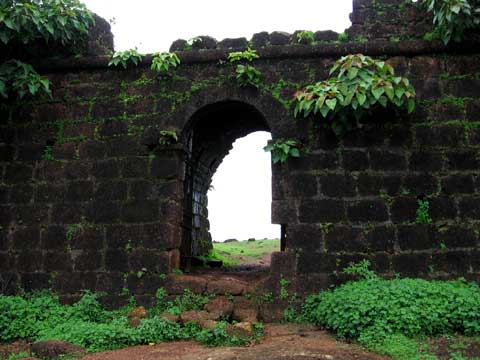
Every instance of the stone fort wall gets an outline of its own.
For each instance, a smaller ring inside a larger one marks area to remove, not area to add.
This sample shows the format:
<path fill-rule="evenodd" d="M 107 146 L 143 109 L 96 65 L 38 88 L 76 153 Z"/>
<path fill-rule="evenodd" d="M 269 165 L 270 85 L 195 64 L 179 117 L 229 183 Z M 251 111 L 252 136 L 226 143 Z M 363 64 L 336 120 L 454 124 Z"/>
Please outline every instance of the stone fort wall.
<path fill-rule="evenodd" d="M 68 297 L 84 289 L 106 292 L 109 303 L 117 304 L 126 290 L 146 300 L 161 286 L 170 286 L 168 274 L 190 256 L 201 254 L 211 248 L 205 197 L 213 174 L 235 139 L 257 130 L 269 130 L 274 138 L 296 138 L 312 149 L 312 155 L 273 166 L 272 223 L 285 225 L 286 249 L 273 255 L 269 287 L 277 292 L 280 275 L 291 279 L 291 288 L 303 295 L 347 279 L 341 270 L 351 262 L 369 259 L 380 274 L 440 278 L 461 276 L 478 281 L 480 273 L 480 196 L 480 111 L 480 50 L 474 33 L 464 43 L 445 47 L 440 43 L 421 40 L 425 32 L 431 30 L 431 19 L 410 3 L 397 0 L 355 0 L 348 41 L 338 42 L 338 34 L 327 31 L 315 33 L 315 45 L 296 44 L 295 37 L 281 32 L 256 34 L 249 44 L 261 55 L 253 64 L 263 73 L 260 89 L 238 87 L 234 79 L 234 67 L 225 61 L 229 51 L 244 49 L 248 44 L 247 39 L 227 39 L 219 42 L 205 36 L 188 51 L 181 40 L 171 45 L 183 62 L 168 78 L 158 79 L 149 66 L 151 57 L 147 56 L 139 66 L 121 70 L 107 67 L 108 57 L 100 54 L 38 62 L 39 69 L 52 80 L 53 98 L 2 106 L 0 130 L 0 293 L 51 288 Z M 381 114 L 379 121 L 340 138 L 308 121 L 297 120 L 285 105 L 296 90 L 327 77 L 332 63 L 344 54 L 359 53 L 384 58 L 402 75 L 411 79 L 417 91 L 417 110 L 412 116 L 399 118 L 389 113 Z M 429 199 L 432 224 L 415 224 L 417 199 Z M 160 144 L 161 130 L 176 131 L 180 138 L 177 144 Z"/>

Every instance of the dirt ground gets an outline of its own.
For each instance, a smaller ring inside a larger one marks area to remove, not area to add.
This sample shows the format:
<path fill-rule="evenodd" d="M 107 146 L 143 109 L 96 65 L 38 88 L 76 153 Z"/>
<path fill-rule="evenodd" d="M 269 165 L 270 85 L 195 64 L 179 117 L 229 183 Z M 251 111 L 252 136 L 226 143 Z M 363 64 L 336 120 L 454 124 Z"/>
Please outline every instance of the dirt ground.
<path fill-rule="evenodd" d="M 163 343 L 151 346 L 140 346 L 94 354 L 83 357 L 82 360 L 191 360 L 248 360 L 253 359 L 272 360 L 276 359 L 289 360 L 312 360 L 316 359 L 337 360 L 351 360 L 355 359 L 370 360 L 388 359 L 388 358 L 366 352 L 356 346 L 336 341 L 331 335 L 324 331 L 318 330 L 309 326 L 292 324 L 266 324 L 265 329 L 265 335 L 260 344 L 253 345 L 246 347 L 230 347 L 208 348 L 193 342 L 181 342 Z"/>

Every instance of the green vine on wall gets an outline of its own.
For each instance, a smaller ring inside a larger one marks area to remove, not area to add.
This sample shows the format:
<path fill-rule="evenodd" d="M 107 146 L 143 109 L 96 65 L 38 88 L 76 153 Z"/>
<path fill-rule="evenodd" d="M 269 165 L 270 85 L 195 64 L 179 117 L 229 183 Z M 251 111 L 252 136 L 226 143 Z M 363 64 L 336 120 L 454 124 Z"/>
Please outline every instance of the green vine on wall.
<path fill-rule="evenodd" d="M 237 64 L 235 71 L 236 75 L 235 77 L 238 85 L 242 87 L 247 86 L 251 86 L 259 88 L 261 84 L 261 72 L 253 66 L 249 64 Z M 228 59 L 230 63 L 245 61 L 250 62 L 254 60 L 259 58 L 259 56 L 255 50 L 249 48 L 242 52 L 232 52 L 228 54 Z"/>
<path fill-rule="evenodd" d="M 351 130 L 362 127 L 361 121 L 380 107 L 386 108 L 391 107 L 405 110 L 410 114 L 415 108 L 415 90 L 407 78 L 395 76 L 393 67 L 386 63 L 361 54 L 344 56 L 334 64 L 330 71 L 331 78 L 308 86 L 294 95 L 295 107 L 294 114 L 295 118 L 303 115 L 304 119 L 311 116 L 320 120 L 325 125 L 331 128 L 338 137 Z"/>

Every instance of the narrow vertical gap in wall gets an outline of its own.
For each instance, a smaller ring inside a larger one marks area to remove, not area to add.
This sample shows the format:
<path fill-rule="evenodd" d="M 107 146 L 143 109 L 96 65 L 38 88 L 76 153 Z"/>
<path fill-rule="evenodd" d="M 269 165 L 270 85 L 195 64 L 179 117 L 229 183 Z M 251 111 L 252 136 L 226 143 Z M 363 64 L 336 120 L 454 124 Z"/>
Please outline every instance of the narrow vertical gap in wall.
<path fill-rule="evenodd" d="M 257 131 L 235 141 L 232 150 L 224 158 L 213 176 L 208 195 L 208 216 L 213 244 L 213 254 L 228 266 L 254 269 L 269 266 L 271 253 L 280 250 L 281 232 L 280 225 L 271 224 L 272 179 L 270 154 L 265 152 L 263 148 L 271 138 L 270 133 L 265 131 Z"/>

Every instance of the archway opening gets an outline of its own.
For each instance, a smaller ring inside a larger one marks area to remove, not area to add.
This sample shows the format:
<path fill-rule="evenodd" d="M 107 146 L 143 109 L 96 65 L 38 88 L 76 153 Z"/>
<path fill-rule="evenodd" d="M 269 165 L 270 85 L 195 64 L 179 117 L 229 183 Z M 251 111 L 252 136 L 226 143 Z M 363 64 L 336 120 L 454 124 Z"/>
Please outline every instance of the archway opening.
<path fill-rule="evenodd" d="M 208 193 L 208 206 L 210 229 L 210 233 L 212 237 L 215 256 L 221 259 L 226 265 L 256 267 L 269 265 L 271 252 L 280 250 L 280 225 L 271 224 L 271 200 L 272 188 L 271 157 L 269 153 L 264 152 L 263 148 L 271 138 L 271 133 L 263 131 L 258 131 L 238 139 L 234 143 L 232 149 L 222 162 L 213 176 L 211 186 Z"/>
<path fill-rule="evenodd" d="M 262 148 L 266 143 L 265 134 L 269 135 L 270 129 L 263 115 L 254 107 L 246 103 L 238 101 L 222 101 L 203 107 L 193 115 L 183 134 L 183 140 L 186 145 L 187 154 L 186 161 L 185 187 L 184 191 L 185 195 L 182 244 L 181 248 L 182 262 L 184 267 L 201 263 L 200 259 L 212 254 L 213 241 L 222 242 L 229 239 L 246 240 L 256 238 L 263 241 L 265 237 L 280 237 L 280 228 L 277 226 L 277 235 L 273 236 L 275 232 L 271 227 L 267 230 L 254 232 L 246 237 L 247 232 L 230 232 L 216 223 L 212 238 L 211 226 L 209 216 L 208 195 L 215 197 L 212 193 L 212 183 L 214 175 L 226 157 L 232 149 L 235 141 L 240 138 L 240 144 L 249 138 L 241 139 L 254 132 L 253 137 L 259 137 L 259 131 L 263 136 L 265 142 L 254 150 L 265 158 Z M 271 175 L 270 161 L 262 166 L 269 166 L 264 173 L 267 177 L 267 184 L 256 184 L 260 193 L 267 191 L 263 196 L 271 204 L 271 185 L 274 179 L 268 179 Z M 247 180 L 237 179 L 235 183 L 227 184 L 227 192 L 237 196 L 243 194 L 248 195 L 249 190 L 245 185 Z M 256 176 L 254 169 L 249 164 L 254 160 L 250 158 L 252 149 L 243 155 L 241 162 L 247 163 L 247 169 L 243 175 L 242 179 L 249 179 Z M 228 199 L 220 199 L 220 203 L 214 211 L 221 212 L 228 216 L 234 207 L 241 205 L 228 203 Z M 247 229 L 253 224 L 249 224 L 247 219 L 237 213 L 231 215 L 234 222 L 242 228 Z M 270 223 L 269 212 L 262 217 L 269 220 L 263 227 L 268 228 Z M 227 156 L 225 163 L 228 171 L 230 161 Z M 249 208 L 257 206 L 255 202 L 249 204 Z M 278 246 L 277 250 L 281 250 L 277 239 Z M 270 230 L 271 236 L 266 236 Z M 216 221 L 219 217 L 214 215 Z"/>

